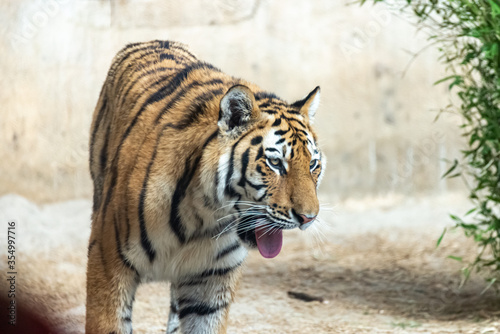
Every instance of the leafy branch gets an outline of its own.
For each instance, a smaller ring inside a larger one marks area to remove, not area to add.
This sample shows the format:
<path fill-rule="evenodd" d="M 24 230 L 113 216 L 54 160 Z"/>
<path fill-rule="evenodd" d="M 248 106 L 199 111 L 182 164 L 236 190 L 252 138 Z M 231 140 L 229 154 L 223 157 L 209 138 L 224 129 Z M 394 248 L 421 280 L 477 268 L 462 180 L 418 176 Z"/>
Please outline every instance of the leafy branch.
<path fill-rule="evenodd" d="M 437 45 L 440 52 L 439 60 L 444 64 L 450 75 L 436 82 L 436 84 L 447 83 L 449 88 L 458 98 L 459 104 L 451 107 L 453 111 L 462 116 L 461 133 L 467 140 L 467 147 L 463 150 L 461 161 L 455 160 L 443 177 L 466 176 L 472 180 L 469 196 L 474 207 L 462 217 L 451 215 L 457 226 L 462 228 L 466 236 L 472 238 L 478 244 L 479 252 L 475 259 L 464 268 L 465 280 L 473 270 L 488 270 L 490 285 L 500 282 L 500 0 L 405 0 L 400 2 L 400 10 L 413 16 L 418 27 L 429 31 L 429 41 Z M 392 0 L 371 0 L 375 3 L 384 2 L 391 6 L 399 6 Z M 443 239 L 444 231 L 437 243 Z M 363 4 L 368 0 L 359 0 Z"/>

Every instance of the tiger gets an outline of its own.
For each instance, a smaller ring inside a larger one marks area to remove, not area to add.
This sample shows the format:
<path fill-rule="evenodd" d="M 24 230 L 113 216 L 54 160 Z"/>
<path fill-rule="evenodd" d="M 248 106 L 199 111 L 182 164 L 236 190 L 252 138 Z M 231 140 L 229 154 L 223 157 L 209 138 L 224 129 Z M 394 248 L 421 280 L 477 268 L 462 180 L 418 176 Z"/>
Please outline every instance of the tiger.
<path fill-rule="evenodd" d="M 136 290 L 141 283 L 156 281 L 170 281 L 170 308 L 166 333 L 226 333 L 229 307 L 233 300 L 245 258 L 251 249 L 257 249 L 264 258 L 274 258 L 281 252 L 284 230 L 298 228 L 305 231 L 315 220 L 319 211 L 317 192 L 326 164 L 326 158 L 319 148 L 317 136 L 312 126 L 320 100 L 319 85 L 303 98 L 291 104 L 247 81 L 227 75 L 213 65 L 198 59 L 183 43 L 157 40 L 126 45 L 114 58 L 105 80 L 93 115 L 89 144 L 89 166 L 94 189 L 91 230 L 88 247 L 86 316 L 85 333 L 132 334 L 132 308 Z"/>

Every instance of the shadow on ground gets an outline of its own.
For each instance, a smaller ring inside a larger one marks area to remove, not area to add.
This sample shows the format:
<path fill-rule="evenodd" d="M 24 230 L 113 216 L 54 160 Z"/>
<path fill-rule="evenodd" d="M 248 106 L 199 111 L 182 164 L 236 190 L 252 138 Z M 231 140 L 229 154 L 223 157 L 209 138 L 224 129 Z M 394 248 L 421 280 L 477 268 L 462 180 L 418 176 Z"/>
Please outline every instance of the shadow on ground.
<path fill-rule="evenodd" d="M 257 260 L 250 261 L 249 273 L 252 284 L 263 284 L 272 287 L 279 281 L 286 291 L 302 292 L 341 304 L 345 308 L 362 310 L 365 314 L 379 313 L 418 320 L 428 320 L 445 321 L 460 320 L 477 321 L 500 318 L 500 296 L 493 288 L 487 289 L 488 285 L 484 278 L 473 275 L 469 281 L 461 287 L 462 276 L 460 272 L 462 264 L 447 258 L 447 254 L 457 252 L 452 246 L 444 247 L 436 251 L 434 244 L 419 244 L 418 240 L 411 243 L 390 243 L 380 240 L 369 247 L 358 239 L 358 246 L 327 245 L 323 247 L 322 256 L 316 256 L 309 252 L 295 250 L 272 266 L 256 267 Z"/>

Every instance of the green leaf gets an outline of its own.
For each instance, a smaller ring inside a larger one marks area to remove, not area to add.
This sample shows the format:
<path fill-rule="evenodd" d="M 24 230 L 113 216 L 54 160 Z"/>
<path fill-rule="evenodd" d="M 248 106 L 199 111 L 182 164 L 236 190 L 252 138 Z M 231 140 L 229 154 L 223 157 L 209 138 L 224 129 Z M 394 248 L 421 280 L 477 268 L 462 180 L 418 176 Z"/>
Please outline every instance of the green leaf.
<path fill-rule="evenodd" d="M 467 216 L 476 211 L 477 209 L 478 208 L 473 208 L 471 209 L 465 213 L 465 216 Z"/>
<path fill-rule="evenodd" d="M 500 15 L 500 5 L 498 4 L 493 0 L 489 0 L 489 2 L 492 8 L 492 16 L 495 17 L 498 15 Z"/>
<path fill-rule="evenodd" d="M 477 230 L 478 226 L 475 224 L 467 224 L 462 222 L 462 220 L 459 221 L 461 221 L 460 226 L 467 229 L 472 230 Z"/>
<path fill-rule="evenodd" d="M 432 85 L 437 85 L 443 82 L 447 81 L 451 79 L 455 79 L 455 81 L 457 77 L 460 78 L 462 78 L 458 75 L 451 75 L 446 77 L 445 77 L 433 83 L 435 84 Z"/>
<path fill-rule="evenodd" d="M 449 258 L 455 260 L 459 262 L 462 262 L 463 261 L 462 257 L 452 256 L 454 255 L 450 255 L 446 258 Z"/>
<path fill-rule="evenodd" d="M 495 278 L 493 278 L 489 280 L 490 282 L 480 294 L 481 295 L 482 295 L 498 280 Z"/>
<path fill-rule="evenodd" d="M 455 169 L 458 165 L 458 161 L 459 160 L 455 159 L 452 166 L 443 174 L 442 178 L 444 178 L 451 173 L 451 172 L 455 170 Z"/>
<path fill-rule="evenodd" d="M 440 244 L 447 230 L 447 228 L 444 228 L 444 229 L 441 235 L 438 239 L 436 245 L 437 248 Z"/>

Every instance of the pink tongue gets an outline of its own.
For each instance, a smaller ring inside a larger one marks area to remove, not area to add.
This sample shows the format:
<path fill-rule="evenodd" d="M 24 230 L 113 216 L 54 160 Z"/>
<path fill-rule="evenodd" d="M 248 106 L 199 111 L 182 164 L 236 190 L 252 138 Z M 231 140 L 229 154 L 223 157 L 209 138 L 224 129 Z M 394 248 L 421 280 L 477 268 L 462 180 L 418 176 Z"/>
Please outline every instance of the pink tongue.
<path fill-rule="evenodd" d="M 257 244 L 260 254 L 265 258 L 273 258 L 277 256 L 280 252 L 282 247 L 282 242 L 283 238 L 281 229 L 268 231 L 269 228 L 261 227 L 255 229 Z"/>

